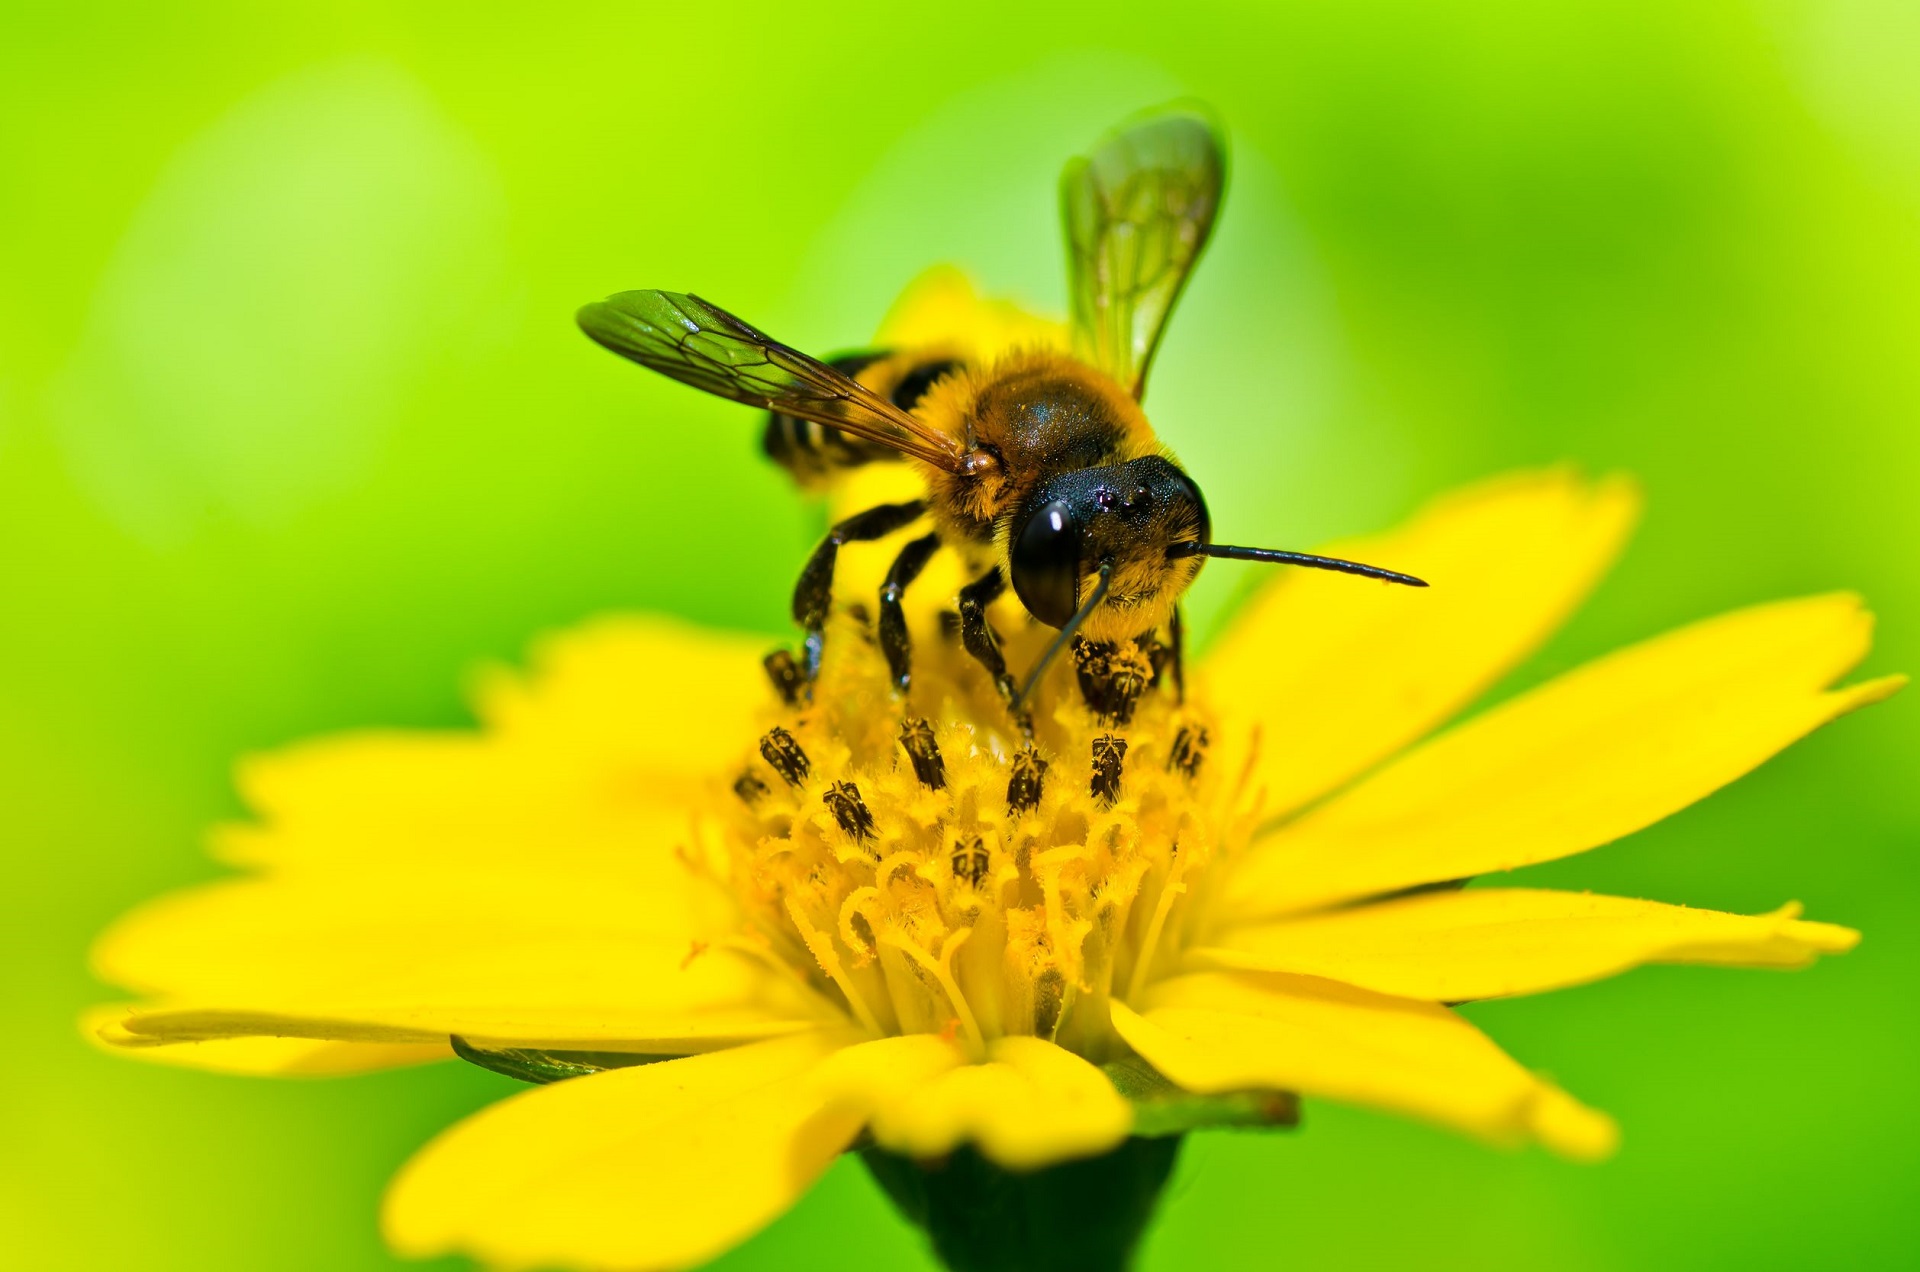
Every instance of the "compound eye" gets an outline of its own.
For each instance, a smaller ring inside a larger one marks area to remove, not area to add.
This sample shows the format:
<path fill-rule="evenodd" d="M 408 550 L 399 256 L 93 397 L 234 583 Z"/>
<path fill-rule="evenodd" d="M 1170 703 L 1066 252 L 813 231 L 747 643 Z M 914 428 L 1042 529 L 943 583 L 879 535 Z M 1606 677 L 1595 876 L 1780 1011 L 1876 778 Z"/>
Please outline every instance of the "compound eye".
<path fill-rule="evenodd" d="M 1065 501 L 1056 500 L 1045 505 L 1029 517 L 1010 546 L 1011 583 L 1023 604 L 1033 617 L 1057 629 L 1065 626 L 1077 609 L 1080 574 L 1081 533 Z"/>

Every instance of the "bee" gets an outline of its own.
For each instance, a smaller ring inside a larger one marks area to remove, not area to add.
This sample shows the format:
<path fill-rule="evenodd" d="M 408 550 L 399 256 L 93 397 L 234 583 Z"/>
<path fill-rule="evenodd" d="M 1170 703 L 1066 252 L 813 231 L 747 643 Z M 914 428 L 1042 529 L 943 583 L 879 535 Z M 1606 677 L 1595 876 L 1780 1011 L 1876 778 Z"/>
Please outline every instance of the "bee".
<path fill-rule="evenodd" d="M 799 674 L 807 684 L 818 674 L 838 552 L 847 544 L 880 539 L 924 521 L 928 532 L 907 542 L 890 566 L 878 598 L 878 636 L 896 689 L 906 693 L 913 667 L 902 597 L 937 551 L 959 551 L 972 577 L 956 597 L 961 643 L 991 676 L 1024 729 L 1028 701 L 1048 666 L 1076 635 L 1106 644 L 1168 635 L 1176 690 L 1182 685 L 1180 599 L 1210 556 L 1308 566 L 1421 587 L 1420 579 L 1376 566 L 1288 551 L 1216 544 L 1202 491 L 1157 439 L 1141 406 L 1149 369 L 1170 315 L 1210 237 L 1223 195 L 1227 166 L 1222 133 L 1197 111 L 1175 107 L 1126 124 L 1064 169 L 1060 187 L 1067 246 L 1073 353 L 1041 348 L 1016 350 L 982 366 L 918 350 L 876 351 L 825 361 L 809 357 L 695 295 L 653 290 L 623 292 L 584 307 L 577 317 L 585 334 L 612 351 L 699 390 L 769 411 L 763 447 L 804 486 L 817 486 L 850 468 L 880 462 L 908 462 L 925 481 L 923 497 L 869 508 L 832 526 L 801 571 L 791 608 L 805 636 Z M 1011 675 L 986 609 L 1010 587 L 1029 616 L 1059 633 L 1021 684 Z"/>

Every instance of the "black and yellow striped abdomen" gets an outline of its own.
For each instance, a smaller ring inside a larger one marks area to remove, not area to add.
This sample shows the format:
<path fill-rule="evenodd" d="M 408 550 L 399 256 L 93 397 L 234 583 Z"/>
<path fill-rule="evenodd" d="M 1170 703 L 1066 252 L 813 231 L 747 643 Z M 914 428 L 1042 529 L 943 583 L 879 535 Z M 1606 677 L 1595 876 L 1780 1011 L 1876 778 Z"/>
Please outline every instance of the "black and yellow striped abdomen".
<path fill-rule="evenodd" d="M 803 488 L 814 489 L 831 480 L 837 473 L 873 462 L 898 462 L 898 452 L 880 444 L 849 435 L 833 427 L 774 411 L 769 412 L 763 436 L 763 451 L 788 471 Z M 878 350 L 847 354 L 825 360 L 833 368 L 855 378 L 902 409 L 912 411 L 936 382 L 963 365 L 956 359 Z"/>

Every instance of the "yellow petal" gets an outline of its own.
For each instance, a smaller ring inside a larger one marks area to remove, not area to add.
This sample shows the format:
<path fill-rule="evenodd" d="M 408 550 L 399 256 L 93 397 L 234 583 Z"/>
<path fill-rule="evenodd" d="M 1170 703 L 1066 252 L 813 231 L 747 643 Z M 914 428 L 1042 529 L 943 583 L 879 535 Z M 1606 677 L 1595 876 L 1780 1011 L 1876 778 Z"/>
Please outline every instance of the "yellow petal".
<path fill-rule="evenodd" d="M 604 618 L 550 637 L 536 646 L 529 673 L 497 672 L 481 681 L 476 707 L 482 721 L 508 743 L 560 757 L 605 759 L 663 782 L 707 779 L 751 744 L 756 718 L 772 697 L 760 660 L 776 642 L 764 637 L 715 632 L 654 615 Z"/>
<path fill-rule="evenodd" d="M 1591 484 L 1566 470 L 1511 475 L 1461 491 L 1434 503 L 1398 532 L 1329 545 L 1326 552 L 1420 575 L 1432 586 L 1417 590 L 1305 569 L 1279 569 L 1211 651 L 1197 673 L 1209 699 L 1261 733 L 1255 780 L 1266 788 L 1265 811 L 1278 815 L 1297 809 L 1425 734 L 1460 710 L 1553 633 L 1613 562 L 1638 513 L 1637 491 L 1621 478 Z"/>
<path fill-rule="evenodd" d="M 793 981 L 728 947 L 698 953 L 683 935 L 651 930 L 642 917 L 656 901 L 642 888 L 609 880 L 525 872 L 464 873 L 252 880 L 214 885 L 162 899 L 125 917 L 99 941 L 94 958 L 101 976 L 160 998 L 122 1021 L 124 1031 L 150 1040 L 193 1041 L 250 1034 L 403 1043 L 463 1035 L 475 1040 L 551 1046 L 581 1045 L 667 1052 L 699 1050 L 810 1027 L 833 1011 Z"/>
<path fill-rule="evenodd" d="M 170 1044 L 127 1032 L 121 1023 L 133 1008 L 119 1006 L 94 1008 L 83 1016 L 82 1035 L 104 1048 L 152 1062 L 236 1075 L 290 1077 L 342 1076 L 449 1059 L 454 1055 L 446 1040 L 427 1043 L 358 1043 L 274 1037 L 247 1037 Z"/>
<path fill-rule="evenodd" d="M 589 855 L 646 862 L 687 837 L 688 813 L 749 749 L 772 693 L 758 664 L 771 639 L 702 631 L 660 617 L 603 618 L 537 645 L 530 673 L 496 671 L 483 679 L 477 704 L 487 732 L 362 732 L 310 742 L 244 761 L 237 775 L 242 794 L 262 824 L 223 832 L 216 849 L 229 861 L 284 869 L 409 860 L 466 864 L 481 859 L 537 861 L 545 857 Z"/>
<path fill-rule="evenodd" d="M 752 1234 L 793 1204 L 858 1132 L 858 1117 L 826 1108 L 808 1080 L 812 1069 L 848 1037 L 822 1032 L 648 1066 L 616 1070 L 533 1089 L 482 1111 L 434 1140 L 403 1169 L 388 1193 L 382 1224 L 388 1241 L 400 1254 L 417 1258 L 461 1251 L 494 1265 L 641 1270 L 682 1268 L 708 1260 Z"/>
<path fill-rule="evenodd" d="M 868 1042 L 840 1052 L 820 1069 L 820 1088 L 838 1107 L 857 1111 L 880 1146 L 917 1158 L 939 1157 L 966 1143 L 976 1144 L 984 1155 L 1008 1169 L 1027 1170 L 1108 1150 L 1126 1138 L 1132 1126 L 1131 1107 L 1096 1066 L 1052 1043 L 1035 1037 L 1005 1037 L 988 1042 L 984 1063 L 969 1063 L 960 1045 L 933 1035 L 911 1035 Z"/>
<path fill-rule="evenodd" d="M 1866 654 L 1872 621 L 1855 596 L 1831 595 L 1759 606 L 1708 620 L 1599 659 L 1484 714 L 1423 746 L 1253 846 L 1230 878 L 1229 912 L 1243 920 L 1545 861 L 1596 847 L 1664 818 L 1733 780 L 1828 720 L 1893 693 L 1904 680 L 1897 676 L 1829 692 L 1825 689 Z"/>
<path fill-rule="evenodd" d="M 1843 927 L 1800 920 L 1798 904 L 1767 915 L 1745 916 L 1616 897 L 1541 890 L 1473 888 L 1428 894 L 1241 928 L 1227 933 L 1216 946 L 1192 952 L 1196 964 L 1321 976 L 1403 997 L 1449 1002 L 1531 993 L 1600 979 L 1649 962 L 1765 967 L 1803 967 L 1822 952 L 1844 952 L 1858 942 L 1858 934 Z"/>
<path fill-rule="evenodd" d="M 1064 350 L 1070 347 L 1065 325 L 1028 314 L 1009 302 L 982 299 L 963 272 L 948 265 L 928 270 L 911 283 L 884 320 L 875 342 L 882 348 L 952 350 L 959 356 L 978 362 L 990 360 L 1014 348 L 1041 346 Z"/>
<path fill-rule="evenodd" d="M 1270 1088 L 1385 1109 L 1446 1125 L 1504 1145 L 1536 1139 L 1562 1155 L 1589 1160 L 1611 1153 L 1618 1137 L 1610 1118 L 1586 1108 L 1517 1064 L 1487 1037 L 1449 1009 L 1313 978 L 1267 974 L 1199 973 L 1163 982 L 1134 1010 L 1114 1002 L 1112 1023 L 1131 1047 L 1175 1084 L 1201 1094 Z"/>
<path fill-rule="evenodd" d="M 244 761 L 238 777 L 243 796 L 260 816 L 260 823 L 225 828 L 215 836 L 215 855 L 232 864 L 286 871 L 353 871 L 400 866 L 455 872 L 518 865 L 533 869 L 569 869 L 580 866 L 652 879 L 683 873 L 673 850 L 690 839 L 689 805 L 709 787 L 635 763 L 623 764 L 570 747 L 509 746 L 481 735 L 365 731 L 308 742 Z"/>

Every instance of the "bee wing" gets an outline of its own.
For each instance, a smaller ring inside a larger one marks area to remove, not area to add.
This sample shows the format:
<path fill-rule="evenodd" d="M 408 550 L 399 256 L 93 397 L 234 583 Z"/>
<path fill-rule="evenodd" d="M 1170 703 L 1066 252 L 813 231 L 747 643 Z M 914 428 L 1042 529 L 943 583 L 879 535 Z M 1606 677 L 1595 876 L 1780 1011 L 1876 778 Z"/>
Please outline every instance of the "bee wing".
<path fill-rule="evenodd" d="M 866 388 L 851 377 L 768 336 L 732 314 L 691 295 L 656 290 L 628 291 L 582 307 L 577 317 L 583 332 L 606 348 L 690 386 L 724 398 L 828 425 L 955 472 L 963 470 L 965 445 Z"/>
<path fill-rule="evenodd" d="M 1142 396 L 1148 368 L 1169 315 L 1210 234 L 1225 186 L 1226 159 L 1222 135 L 1208 119 L 1189 110 L 1175 110 L 1126 126 L 1110 136 L 1089 155 L 1072 160 L 1062 174 L 1061 196 L 1068 251 L 1075 351 Z"/>

